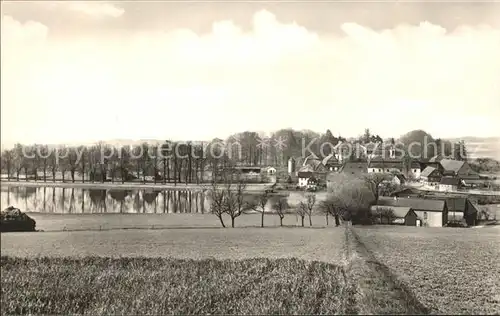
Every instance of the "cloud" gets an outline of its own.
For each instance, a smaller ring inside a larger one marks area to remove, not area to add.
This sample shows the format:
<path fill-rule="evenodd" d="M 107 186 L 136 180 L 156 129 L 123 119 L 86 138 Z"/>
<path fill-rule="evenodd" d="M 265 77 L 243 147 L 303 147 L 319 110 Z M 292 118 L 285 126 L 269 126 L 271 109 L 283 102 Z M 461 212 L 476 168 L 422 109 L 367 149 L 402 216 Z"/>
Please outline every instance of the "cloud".
<path fill-rule="evenodd" d="M 125 13 L 124 9 L 119 7 L 114 4 L 103 1 L 58 1 L 52 3 L 55 7 L 62 8 L 67 10 L 81 13 L 94 18 L 99 18 L 108 17 L 117 18 L 121 16 Z"/>
<path fill-rule="evenodd" d="M 385 137 L 398 136 L 412 129 L 424 129 L 439 137 L 470 135 L 498 135 L 500 64 L 500 30 L 485 26 L 464 26 L 451 32 L 425 21 L 418 25 L 402 25 L 378 32 L 355 23 L 342 24 L 343 34 L 320 35 L 295 23 L 283 24 L 271 12 L 261 11 L 254 14 L 252 31 L 246 32 L 231 21 L 217 21 L 209 34 L 197 34 L 187 29 L 165 32 L 161 30 L 130 33 L 112 37 L 104 34 L 61 41 L 50 36 L 50 30 L 36 22 L 20 23 L 9 17 L 2 18 L 2 138 L 27 142 L 125 138 L 177 138 L 206 139 L 247 129 L 272 130 L 284 127 L 305 128 L 323 131 L 329 128 L 336 134 L 351 135 L 362 133 L 365 127 Z"/>

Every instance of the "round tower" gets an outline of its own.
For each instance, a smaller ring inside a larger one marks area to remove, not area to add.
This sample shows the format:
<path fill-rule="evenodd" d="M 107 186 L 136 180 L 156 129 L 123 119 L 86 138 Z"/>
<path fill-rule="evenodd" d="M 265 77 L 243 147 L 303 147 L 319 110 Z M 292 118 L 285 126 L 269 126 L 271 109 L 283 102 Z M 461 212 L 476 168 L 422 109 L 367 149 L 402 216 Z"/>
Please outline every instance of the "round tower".
<path fill-rule="evenodd" d="M 288 174 L 291 175 L 295 173 L 295 159 L 292 158 L 294 157 L 290 157 L 288 161 Z"/>

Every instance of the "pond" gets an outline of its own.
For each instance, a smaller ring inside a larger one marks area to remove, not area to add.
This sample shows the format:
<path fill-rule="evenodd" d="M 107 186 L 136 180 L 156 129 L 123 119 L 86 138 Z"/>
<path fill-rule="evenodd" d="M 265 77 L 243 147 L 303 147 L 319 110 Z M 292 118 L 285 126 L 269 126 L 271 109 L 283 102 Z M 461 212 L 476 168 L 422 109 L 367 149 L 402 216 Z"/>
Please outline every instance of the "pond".
<path fill-rule="evenodd" d="M 181 190 L 145 189 L 135 189 L 131 190 L 121 189 L 93 189 L 53 187 L 1 186 L 1 204 L 3 209 L 11 205 L 20 209 L 25 212 L 36 213 L 71 214 L 111 213 L 136 214 L 205 213 L 210 212 L 210 199 L 207 193 L 200 190 L 190 189 Z M 294 192 L 288 196 L 289 204 L 295 204 L 302 199 L 302 193 Z M 271 196 L 266 207 L 266 211 L 271 211 L 271 205 L 281 196 Z"/>

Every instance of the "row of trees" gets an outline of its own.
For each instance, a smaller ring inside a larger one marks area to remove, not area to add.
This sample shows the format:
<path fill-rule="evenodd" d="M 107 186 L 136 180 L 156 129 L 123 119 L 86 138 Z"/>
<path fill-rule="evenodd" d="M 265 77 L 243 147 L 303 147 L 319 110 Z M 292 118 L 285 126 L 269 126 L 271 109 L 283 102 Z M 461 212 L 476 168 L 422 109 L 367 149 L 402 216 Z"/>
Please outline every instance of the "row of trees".
<path fill-rule="evenodd" d="M 301 226 L 305 226 L 305 219 L 308 218 L 310 227 L 313 225 L 311 217 L 315 214 L 324 214 L 328 226 L 330 217 L 334 218 L 336 227 L 340 225 L 341 221 L 351 221 L 355 223 L 371 223 L 375 215 L 370 211 L 370 207 L 377 204 L 381 191 L 381 187 L 386 177 L 380 174 L 370 174 L 361 179 L 357 179 L 346 175 L 339 174 L 338 185 L 329 189 L 328 196 L 325 200 L 318 202 L 315 193 L 308 193 L 304 196 L 304 200 L 295 205 L 289 205 L 287 197 L 274 196 L 267 192 L 263 192 L 252 194 L 246 190 L 246 184 L 240 181 L 227 182 L 221 185 L 214 182 L 203 189 L 208 192 L 211 201 L 210 206 L 211 212 L 218 217 L 222 226 L 226 227 L 224 220 L 224 215 L 228 215 L 231 220 L 231 227 L 235 227 L 235 219 L 249 211 L 254 211 L 261 214 L 261 227 L 264 227 L 264 219 L 267 205 L 270 204 L 273 211 L 279 216 L 281 227 L 286 214 L 294 213 L 301 219 Z M 390 216 L 389 211 L 385 210 L 382 215 L 377 213 L 376 218 Z"/>
<path fill-rule="evenodd" d="M 329 129 L 323 135 L 312 131 L 296 131 L 292 129 L 281 129 L 267 138 L 254 132 L 245 132 L 233 135 L 224 141 L 217 138 L 209 142 L 178 142 L 166 141 L 162 143 L 144 143 L 132 146 L 113 146 L 102 142 L 92 146 L 56 147 L 45 145 L 24 146 L 18 143 L 13 149 L 4 150 L 1 157 L 2 173 L 13 179 L 19 180 L 21 174 L 32 177 L 38 180 L 40 172 L 44 181 L 49 177 L 55 181 L 56 175 L 60 174 L 64 182 L 67 173 L 73 183 L 78 175 L 82 181 L 104 181 L 108 176 L 112 182 L 119 178 L 123 183 L 138 177 L 145 181 L 147 176 L 153 177 L 155 182 L 203 182 L 204 171 L 211 170 L 216 178 L 219 171 L 239 164 L 268 166 L 285 166 L 289 157 L 302 157 L 310 151 L 321 157 L 330 154 L 339 142 L 346 142 L 345 138 L 333 136 Z M 460 161 L 466 159 L 467 153 L 463 142 L 454 145 L 450 142 L 432 138 L 432 136 L 423 131 L 417 130 L 402 136 L 397 143 L 404 147 L 417 142 L 424 145 L 405 149 L 415 157 L 424 156 L 429 159 L 439 153 L 445 156 L 453 156 Z M 379 142 L 383 139 L 379 136 L 371 134 L 368 129 L 359 141 Z M 332 146 L 321 146 L 328 143 Z"/>

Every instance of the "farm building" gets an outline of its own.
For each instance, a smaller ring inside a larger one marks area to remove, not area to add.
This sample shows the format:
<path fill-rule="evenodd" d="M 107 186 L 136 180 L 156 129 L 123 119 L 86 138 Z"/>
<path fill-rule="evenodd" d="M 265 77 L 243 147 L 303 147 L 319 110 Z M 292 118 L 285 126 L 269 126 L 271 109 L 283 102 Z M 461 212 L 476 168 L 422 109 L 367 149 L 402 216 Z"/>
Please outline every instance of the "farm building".
<path fill-rule="evenodd" d="M 445 192 L 458 190 L 459 184 L 460 184 L 460 180 L 458 178 L 450 176 L 445 176 L 444 178 L 443 176 L 439 184 L 439 190 Z"/>
<path fill-rule="evenodd" d="M 404 198 L 411 197 L 418 197 L 422 194 L 419 190 L 412 188 L 407 188 L 391 193 L 390 197 L 406 197 Z"/>
<path fill-rule="evenodd" d="M 341 162 L 337 159 L 335 154 L 331 154 L 329 155 L 323 159 L 322 163 L 328 171 L 335 171 L 333 172 L 339 171 L 342 166 Z"/>
<path fill-rule="evenodd" d="M 414 210 L 410 208 L 404 217 L 404 222 L 405 226 L 422 226 L 422 219 L 419 218 L 417 214 Z"/>
<path fill-rule="evenodd" d="M 301 187 L 307 187 L 309 179 L 313 178 L 314 177 L 314 173 L 310 171 L 299 171 L 298 174 L 298 186 Z"/>
<path fill-rule="evenodd" d="M 406 183 L 406 177 L 402 174 L 396 174 L 392 177 L 391 181 L 393 184 L 398 185 L 402 185 Z"/>
<path fill-rule="evenodd" d="M 403 161 L 398 159 L 374 159 L 372 160 L 371 160 L 368 166 L 367 171 L 369 173 L 387 173 L 396 172 L 400 173 L 404 171 Z"/>
<path fill-rule="evenodd" d="M 467 162 L 449 159 L 444 159 L 440 161 L 443 174 L 453 176 L 462 179 L 475 180 L 479 180 L 480 178 L 479 174 L 473 170 Z"/>
<path fill-rule="evenodd" d="M 234 167 L 234 174 L 238 177 L 243 180 L 250 181 L 257 181 L 257 182 L 262 180 L 262 176 L 261 171 L 263 170 L 259 167 L 251 166 L 238 166 Z"/>
<path fill-rule="evenodd" d="M 446 201 L 448 212 L 448 222 L 465 221 L 468 226 L 473 226 L 476 224 L 476 220 L 478 216 L 478 210 L 474 204 L 470 200 L 466 198 L 447 198 Z"/>
<path fill-rule="evenodd" d="M 423 199 L 415 198 L 400 198 L 380 197 L 376 207 L 406 207 L 411 208 L 422 222 L 422 226 L 437 227 L 442 227 L 448 222 L 448 213 L 446 201 L 442 200 Z"/>
<path fill-rule="evenodd" d="M 408 171 L 408 175 L 409 177 L 413 177 L 415 179 L 419 179 L 421 175 L 421 167 L 419 162 L 417 161 L 412 161 L 409 166 Z"/>
<path fill-rule="evenodd" d="M 441 182 L 442 174 L 440 170 L 434 167 L 428 166 L 421 172 L 420 179 L 422 183 L 433 186 L 437 185 Z"/>
<path fill-rule="evenodd" d="M 319 181 L 313 176 L 307 180 L 306 189 L 309 190 L 316 190 L 319 184 Z"/>

